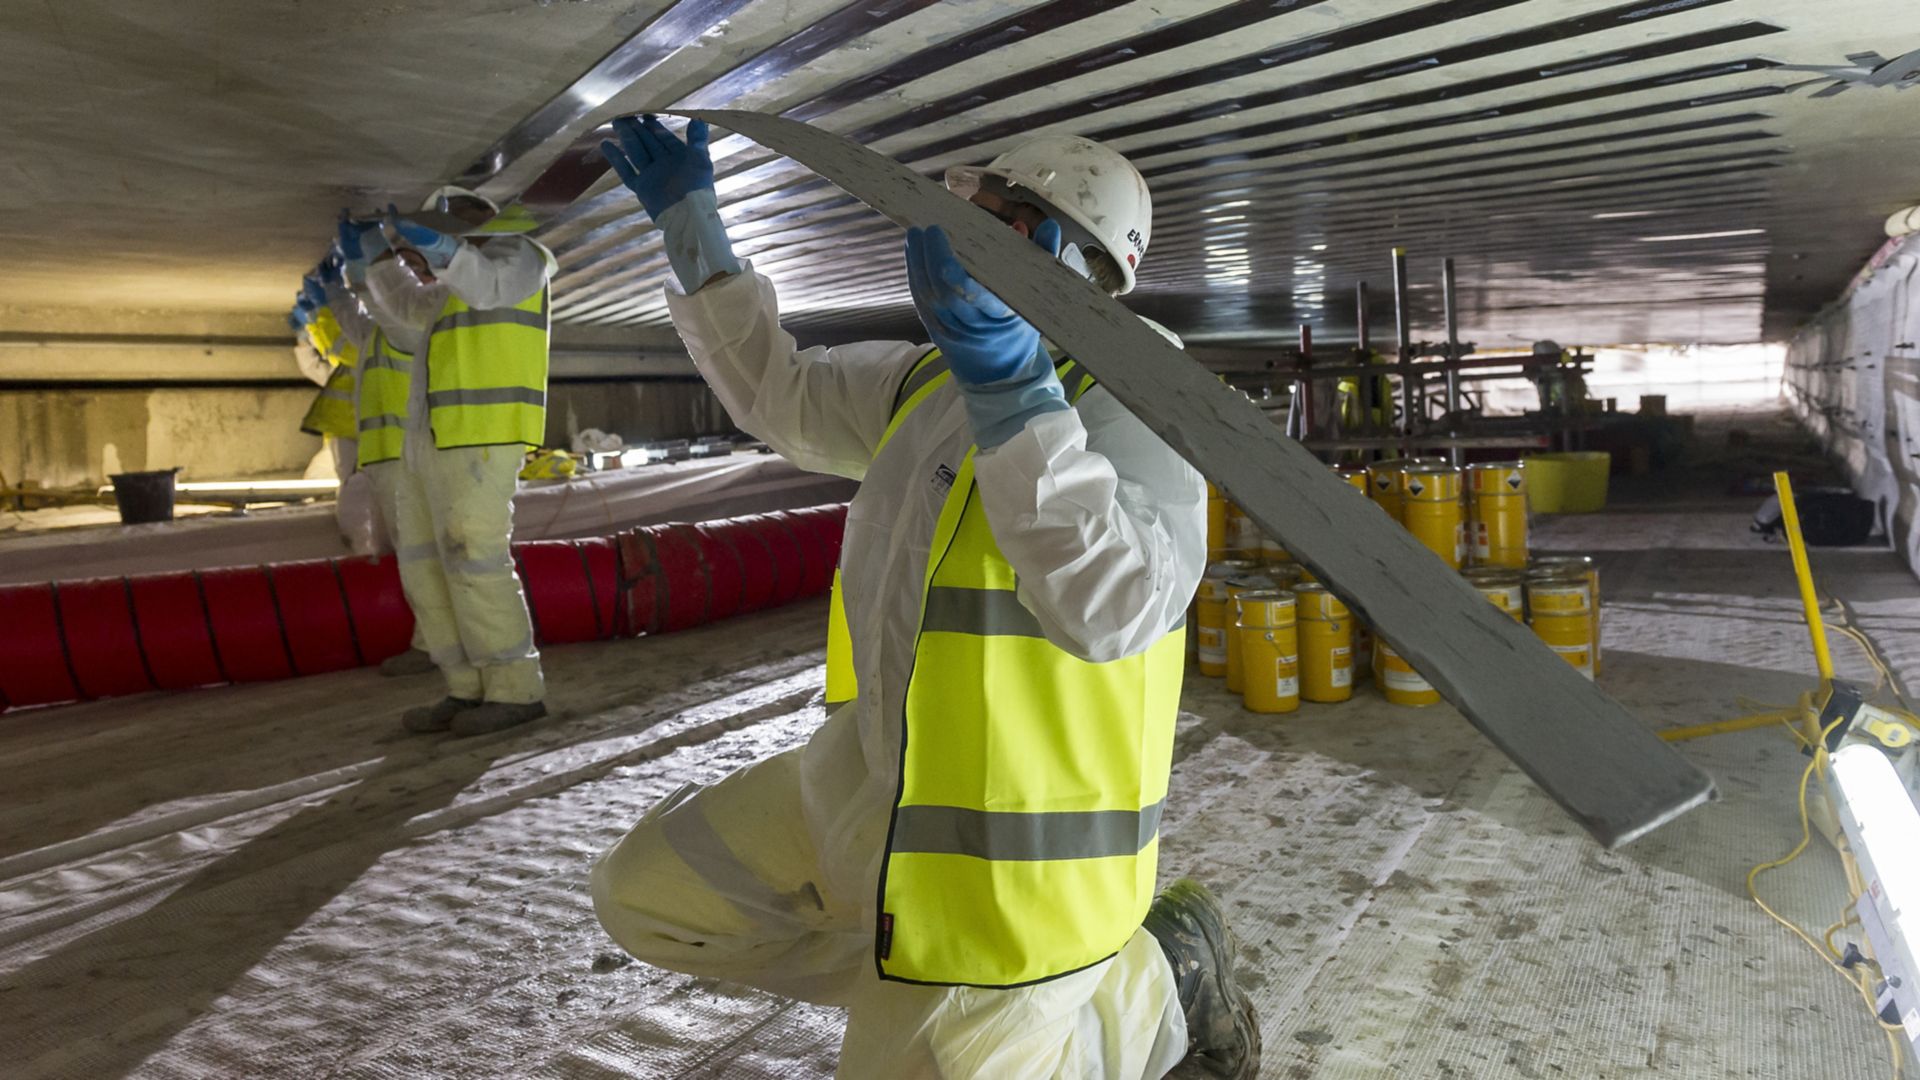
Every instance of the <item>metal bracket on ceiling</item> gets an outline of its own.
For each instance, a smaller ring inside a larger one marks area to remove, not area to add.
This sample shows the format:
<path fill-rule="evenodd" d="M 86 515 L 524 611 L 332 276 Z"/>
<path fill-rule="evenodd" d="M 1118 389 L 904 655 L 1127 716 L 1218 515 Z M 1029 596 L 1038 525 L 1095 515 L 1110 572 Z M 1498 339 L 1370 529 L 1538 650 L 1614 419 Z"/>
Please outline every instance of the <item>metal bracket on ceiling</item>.
<path fill-rule="evenodd" d="M 1809 65 L 1781 64 L 1777 70 L 1811 72 L 1822 77 L 1798 85 L 1805 86 L 1826 83 L 1824 88 L 1814 93 L 1811 97 L 1832 97 L 1854 87 L 1905 89 L 1920 84 L 1920 48 L 1889 60 L 1873 51 L 1849 54 L 1845 65 Z"/>

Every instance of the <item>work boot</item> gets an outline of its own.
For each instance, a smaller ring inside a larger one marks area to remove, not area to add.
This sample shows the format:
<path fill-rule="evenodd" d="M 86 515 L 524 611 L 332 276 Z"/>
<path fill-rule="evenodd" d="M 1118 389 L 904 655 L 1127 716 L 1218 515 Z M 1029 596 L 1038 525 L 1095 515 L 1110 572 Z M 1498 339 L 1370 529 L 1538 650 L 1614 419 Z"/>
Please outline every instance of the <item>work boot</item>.
<path fill-rule="evenodd" d="M 547 711 L 543 702 L 523 703 L 488 702 L 461 712 L 452 720 L 452 731 L 457 736 L 469 736 L 495 732 L 527 723 L 545 716 Z"/>
<path fill-rule="evenodd" d="M 482 703 L 477 700 L 448 696 L 431 706 L 416 707 L 408 710 L 402 716 L 403 727 L 410 732 L 423 734 L 447 731 L 456 715 L 479 707 Z"/>
<path fill-rule="evenodd" d="M 1189 878 L 1174 882 L 1154 902 L 1142 924 L 1159 942 L 1172 967 L 1188 1032 L 1188 1053 L 1169 1074 L 1169 1078 L 1229 1078 L 1250 1080 L 1258 1075 L 1261 1040 L 1252 1002 L 1238 986 L 1233 971 L 1235 944 L 1218 901 L 1205 887 Z"/>
<path fill-rule="evenodd" d="M 410 648 L 404 652 L 387 658 L 379 664 L 379 671 L 383 676 L 396 677 L 424 674 L 435 670 L 436 666 L 424 650 Z"/>

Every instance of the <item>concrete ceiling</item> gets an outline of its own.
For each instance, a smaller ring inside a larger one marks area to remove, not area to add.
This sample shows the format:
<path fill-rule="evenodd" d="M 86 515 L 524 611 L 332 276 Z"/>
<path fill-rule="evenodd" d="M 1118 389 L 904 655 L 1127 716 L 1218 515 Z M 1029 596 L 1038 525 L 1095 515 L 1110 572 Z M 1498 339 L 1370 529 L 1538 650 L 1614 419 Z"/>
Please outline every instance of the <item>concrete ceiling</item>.
<path fill-rule="evenodd" d="M 1376 338 L 1390 334 L 1389 248 L 1410 248 L 1418 336 L 1436 337 L 1439 257 L 1458 261 L 1464 336 L 1492 348 L 1550 336 L 1566 342 L 1745 341 L 1780 335 L 1839 291 L 1880 241 L 1883 217 L 1920 199 L 1920 92 L 1868 85 L 1818 97 L 1834 80 L 1788 65 L 1847 65 L 1850 54 L 1920 50 L 1911 0 L 1167 0 L 1120 4 L 1082 0 L 682 0 L 676 3 L 214 0 L 178 6 L 53 0 L 11 7 L 0 59 L 11 108 L 0 116 L 0 147 L 16 206 L 0 222 L 0 329 L 140 322 L 176 327 L 216 315 L 257 328 L 284 313 L 300 272 L 320 254 L 336 207 L 417 198 L 436 183 L 467 172 L 498 194 L 518 194 L 581 135 L 618 112 L 697 106 L 784 112 L 854 136 L 927 172 L 986 159 L 1036 130 L 1066 130 L 1105 139 L 1135 158 L 1156 188 L 1156 231 L 1132 305 L 1195 340 L 1281 342 L 1306 321 L 1322 339 L 1352 336 L 1354 284 L 1370 283 Z M 732 137 L 716 141 L 725 211 L 741 250 L 775 277 L 792 321 L 813 337 L 912 332 L 895 228 L 785 161 Z M 554 310 L 569 334 L 656 334 L 664 325 L 658 240 L 630 197 L 601 179 L 542 232 L 562 260 Z"/>

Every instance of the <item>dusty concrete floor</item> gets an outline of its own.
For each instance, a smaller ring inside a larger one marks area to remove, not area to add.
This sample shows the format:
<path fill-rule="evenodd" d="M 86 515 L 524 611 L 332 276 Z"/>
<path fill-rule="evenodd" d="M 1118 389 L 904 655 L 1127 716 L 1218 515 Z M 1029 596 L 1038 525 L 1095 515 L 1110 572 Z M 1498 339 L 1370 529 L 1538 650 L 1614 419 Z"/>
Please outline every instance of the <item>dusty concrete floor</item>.
<path fill-rule="evenodd" d="M 0 1012 L 8 1075 L 25 1077 L 432 1076 L 828 1077 L 840 1027 L 833 1012 L 621 962 L 593 921 L 584 886 L 588 863 L 651 803 L 686 780 L 704 781 L 802 740 L 818 721 L 822 609 L 809 605 L 680 636 L 553 651 L 549 676 L 562 717 L 526 731 L 461 743 L 394 736 L 394 713 L 435 693 L 432 678 L 387 682 L 368 672 L 18 714 L 0 722 Z M 1273 1078 L 1885 1077 L 1888 1051 L 1850 989 L 1744 897 L 1745 868 L 1786 852 L 1798 834 L 1791 792 L 1802 762 L 1783 735 L 1761 730 L 1686 745 L 1719 781 L 1723 799 L 1619 854 L 1598 851 L 1451 709 L 1403 711 L 1371 695 L 1275 721 L 1242 712 L 1211 679 L 1190 680 L 1164 842 L 1163 872 L 1201 875 L 1227 899 L 1259 1000 Z M 1656 727 L 1737 715 L 1740 700 L 1789 701 L 1812 673 L 1784 551 L 1745 534 L 1754 497 L 1716 497 L 1736 463 L 1701 454 L 1702 468 L 1623 488 L 1612 513 L 1542 522 L 1541 546 L 1598 554 L 1609 592 L 1607 687 Z M 1820 573 L 1909 681 L 1920 677 L 1920 585 L 1884 552 L 1819 552 Z M 1824 928 L 1845 902 L 1832 852 L 1821 847 L 1763 884 L 1770 898 L 1805 924 Z M 1795 442 L 1769 415 L 1735 420 L 1760 435 L 1756 461 Z M 1844 671 L 1867 674 L 1857 650 L 1840 648 Z M 1702 432 L 1708 447 L 1723 445 L 1725 423 Z"/>

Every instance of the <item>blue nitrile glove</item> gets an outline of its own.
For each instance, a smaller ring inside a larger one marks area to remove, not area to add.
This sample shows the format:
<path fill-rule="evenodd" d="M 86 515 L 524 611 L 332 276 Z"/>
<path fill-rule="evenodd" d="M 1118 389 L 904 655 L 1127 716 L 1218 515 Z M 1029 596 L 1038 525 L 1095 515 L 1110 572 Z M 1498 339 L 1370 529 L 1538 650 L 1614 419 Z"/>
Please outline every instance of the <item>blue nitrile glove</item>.
<path fill-rule="evenodd" d="M 1068 408 L 1064 393 L 1036 329 L 970 275 L 953 254 L 947 235 L 938 227 L 908 230 L 907 266 L 910 289 L 922 321 L 935 344 L 939 346 L 964 397 L 976 444 L 985 449 L 1001 444 L 1019 432 L 1035 415 Z M 1061 242 L 1061 227 L 1050 219 L 1034 232 L 1034 241 L 1057 257 Z"/>
<path fill-rule="evenodd" d="M 388 204 L 389 224 L 406 244 L 418 251 L 435 270 L 445 268 L 452 260 L 462 245 L 460 238 L 402 219 L 394 204 Z"/>
<path fill-rule="evenodd" d="M 362 228 L 352 220 L 349 211 L 342 207 L 336 228 L 336 249 L 345 261 L 352 262 L 364 262 L 371 256 L 365 249 L 362 242 Z"/>
<path fill-rule="evenodd" d="M 301 296 L 311 302 L 315 308 L 326 306 L 327 299 L 324 287 L 318 278 L 310 274 L 303 277 Z"/>
<path fill-rule="evenodd" d="M 333 246 L 333 257 L 341 261 L 343 279 L 348 287 L 357 291 L 365 285 L 368 264 L 364 259 L 360 260 L 345 259 L 337 240 Z"/>
<path fill-rule="evenodd" d="M 312 316 L 307 310 L 296 304 L 290 311 L 287 317 L 288 324 L 297 332 L 307 325 L 311 320 Z"/>
<path fill-rule="evenodd" d="M 323 286 L 330 286 L 337 287 L 344 284 L 343 267 L 343 260 L 335 253 L 330 250 L 328 255 L 323 258 L 316 267 L 316 274 Z"/>
<path fill-rule="evenodd" d="M 652 221 L 662 225 L 662 215 L 694 191 L 714 189 L 714 170 L 708 146 L 710 126 L 700 119 L 688 122 L 684 144 L 657 117 L 651 114 L 637 119 L 627 115 L 612 122 L 616 140 L 604 140 L 600 149 L 622 181 L 636 195 Z"/>
<path fill-rule="evenodd" d="M 342 208 L 336 228 L 336 248 L 344 260 L 350 265 L 358 263 L 363 266 L 387 250 L 388 245 L 378 223 L 353 219 L 347 209 Z"/>
<path fill-rule="evenodd" d="M 714 189 L 702 188 L 690 192 L 662 213 L 657 221 L 662 234 L 663 246 L 672 268 L 684 291 L 691 294 L 717 275 L 739 274 L 743 268 L 734 253 L 718 209 Z"/>

